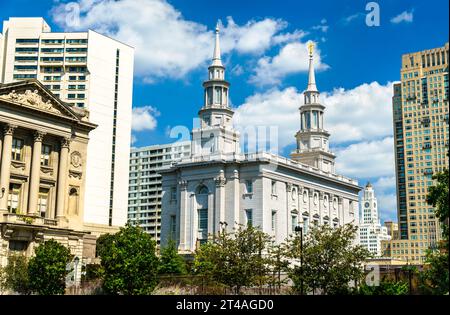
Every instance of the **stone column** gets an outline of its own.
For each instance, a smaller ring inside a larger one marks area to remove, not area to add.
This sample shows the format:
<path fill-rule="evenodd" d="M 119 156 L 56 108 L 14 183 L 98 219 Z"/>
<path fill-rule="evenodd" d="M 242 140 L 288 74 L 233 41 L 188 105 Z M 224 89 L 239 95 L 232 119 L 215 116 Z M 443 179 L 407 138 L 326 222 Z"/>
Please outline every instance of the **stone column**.
<path fill-rule="evenodd" d="M 308 200 L 309 206 L 308 204 L 309 210 L 309 215 L 310 223 L 312 224 L 314 220 L 314 215 L 316 211 L 315 212 L 314 205 L 314 189 L 309 188 L 308 191 Z"/>
<path fill-rule="evenodd" d="M 66 213 L 65 212 L 65 203 L 67 188 L 67 182 L 66 180 L 68 176 L 68 166 L 70 139 L 68 138 L 62 138 L 61 141 L 61 147 L 59 159 L 59 163 L 58 178 L 57 187 L 56 210 L 56 219 L 60 219 L 65 217 Z"/>
<path fill-rule="evenodd" d="M 339 226 L 343 226 L 345 224 L 345 220 L 343 206 L 343 197 L 339 196 L 338 199 L 338 210 Z"/>
<path fill-rule="evenodd" d="M 181 179 L 178 183 L 180 190 L 180 206 L 179 211 L 180 209 L 179 216 L 179 249 L 182 250 L 186 250 L 186 230 L 187 218 L 186 216 L 188 204 L 187 203 L 187 181 Z"/>
<path fill-rule="evenodd" d="M 280 235 L 277 235 L 277 240 L 286 238 L 290 233 L 291 221 L 292 221 L 291 214 L 291 209 L 290 205 L 292 201 L 291 200 L 292 197 L 290 193 L 292 193 L 293 185 L 290 183 L 286 183 L 286 208 L 286 212 L 285 216 L 286 222 L 285 227 L 286 225 L 286 229 L 284 234 L 278 233 Z M 291 232 L 294 233 L 294 231 Z"/>
<path fill-rule="evenodd" d="M 323 218 L 324 216 L 324 193 L 320 191 L 319 192 L 319 199 L 318 203 L 319 209 L 319 225 L 322 225 L 324 222 Z"/>
<path fill-rule="evenodd" d="M 238 228 L 238 224 L 240 221 L 240 201 L 241 199 L 239 183 L 239 171 L 234 169 L 232 177 L 233 193 L 233 212 L 231 216 L 230 217 L 232 218 L 232 222 L 227 222 L 229 223 L 231 228 L 233 227 Z M 256 179 L 255 182 L 256 184 Z"/>
<path fill-rule="evenodd" d="M 2 139 L 0 135 L 0 164 L 1 166 L 2 152 Z"/>
<path fill-rule="evenodd" d="M 9 191 L 10 177 L 10 171 L 12 146 L 13 132 L 17 126 L 7 124 L 4 128 L 4 135 L 2 153 L 1 168 L 0 172 L 1 176 L 0 181 L 0 212 L 3 211 L 7 212 L 7 203 Z"/>
<path fill-rule="evenodd" d="M 29 194 L 28 209 L 28 215 L 36 215 L 37 209 L 38 198 L 40 181 L 40 169 L 41 161 L 42 141 L 45 133 L 38 131 L 34 132 L 34 141 L 32 153 L 32 158 L 30 180 Z"/>
<path fill-rule="evenodd" d="M 219 176 L 215 178 L 215 203 L 213 211 L 214 215 L 212 219 L 214 220 L 211 232 L 215 235 L 219 232 L 221 227 L 219 222 L 225 222 L 225 187 L 226 181 L 223 170 L 221 171 Z"/>

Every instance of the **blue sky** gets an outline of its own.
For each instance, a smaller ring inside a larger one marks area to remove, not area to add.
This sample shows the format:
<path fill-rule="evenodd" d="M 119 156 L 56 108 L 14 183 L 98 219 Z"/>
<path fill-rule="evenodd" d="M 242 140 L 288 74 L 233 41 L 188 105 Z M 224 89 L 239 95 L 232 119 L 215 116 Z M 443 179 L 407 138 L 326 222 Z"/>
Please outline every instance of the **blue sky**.
<path fill-rule="evenodd" d="M 51 26 L 53 31 L 72 30 L 84 31 L 90 28 L 130 44 L 136 49 L 134 90 L 133 94 L 134 120 L 133 129 L 134 146 L 140 146 L 171 142 L 168 131 L 178 125 L 192 128 L 192 121 L 202 104 L 202 82 L 206 77 L 206 69 L 212 54 L 213 30 L 218 19 L 222 20 L 222 58 L 227 68 L 227 79 L 231 82 L 230 99 L 235 108 L 237 125 L 278 126 L 278 146 L 280 154 L 288 155 L 294 146 L 294 135 L 298 127 L 298 110 L 307 81 L 306 43 L 310 40 L 316 42 L 316 79 L 326 109 L 325 126 L 331 133 L 332 150 L 337 154 L 337 172 L 358 179 L 362 186 L 369 180 L 375 185 L 382 219 L 396 219 L 394 162 L 393 155 L 391 98 L 392 94 L 392 82 L 399 80 L 401 54 L 441 46 L 448 41 L 448 0 L 410 1 L 376 1 L 380 9 L 380 26 L 370 27 L 366 25 L 366 4 L 370 1 L 303 1 L 245 0 L 235 1 L 173 0 L 169 1 L 149 0 L 90 0 L 68 1 L 38 0 L 0 0 L 0 20 L 16 17 L 43 16 Z M 74 8 L 80 12 L 78 20 L 68 19 L 73 16 Z"/>

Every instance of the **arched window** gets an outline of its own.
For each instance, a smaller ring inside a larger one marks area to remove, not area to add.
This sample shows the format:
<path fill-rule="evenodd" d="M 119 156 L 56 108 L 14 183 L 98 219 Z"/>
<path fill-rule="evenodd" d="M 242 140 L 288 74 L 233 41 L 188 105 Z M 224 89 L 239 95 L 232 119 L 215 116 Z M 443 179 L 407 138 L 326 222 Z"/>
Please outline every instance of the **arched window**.
<path fill-rule="evenodd" d="M 73 187 L 69 190 L 69 213 L 72 214 L 78 215 L 79 199 L 79 193 L 77 188 Z"/>
<path fill-rule="evenodd" d="M 197 194 L 208 194 L 209 192 L 208 188 L 204 185 L 200 185 L 197 189 Z"/>

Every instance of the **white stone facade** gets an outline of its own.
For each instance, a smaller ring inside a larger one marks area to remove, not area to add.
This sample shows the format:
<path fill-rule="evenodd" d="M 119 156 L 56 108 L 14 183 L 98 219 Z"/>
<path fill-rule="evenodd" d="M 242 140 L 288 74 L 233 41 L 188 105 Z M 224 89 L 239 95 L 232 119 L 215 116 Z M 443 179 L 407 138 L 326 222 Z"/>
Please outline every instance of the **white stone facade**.
<path fill-rule="evenodd" d="M 359 230 L 360 244 L 376 256 L 382 256 L 382 250 L 381 241 L 388 241 L 392 238 L 388 233 L 386 226 L 382 226 L 379 219 L 377 198 L 376 199 L 372 185 L 368 183 L 365 188 L 363 193 L 363 197 L 361 201 L 361 212 Z"/>
<path fill-rule="evenodd" d="M 225 227 L 230 231 L 240 224 L 252 224 L 275 238 L 277 243 L 283 242 L 294 230 L 295 226 L 302 225 L 305 234 L 311 224 L 328 224 L 335 227 L 348 223 L 359 224 L 358 193 L 361 189 L 356 181 L 336 174 L 334 170 L 334 155 L 323 149 L 315 150 L 314 156 L 333 164 L 327 168 L 300 162 L 302 151 L 297 151 L 295 160 L 268 153 L 245 154 L 239 152 L 239 134 L 232 126 L 233 111 L 227 102 L 229 85 L 225 78 L 225 69 L 220 59 L 220 49 L 217 29 L 213 61 L 208 70 L 209 76 L 203 85 L 205 89 L 205 103 L 198 115 L 202 122 L 200 128 L 192 130 L 193 142 L 191 156 L 176 163 L 168 170 L 161 171 L 163 178 L 161 241 L 162 247 L 170 239 L 176 240 L 180 253 L 190 254 L 211 235 L 216 233 Z M 218 92 L 211 99 L 210 95 L 211 91 Z"/>

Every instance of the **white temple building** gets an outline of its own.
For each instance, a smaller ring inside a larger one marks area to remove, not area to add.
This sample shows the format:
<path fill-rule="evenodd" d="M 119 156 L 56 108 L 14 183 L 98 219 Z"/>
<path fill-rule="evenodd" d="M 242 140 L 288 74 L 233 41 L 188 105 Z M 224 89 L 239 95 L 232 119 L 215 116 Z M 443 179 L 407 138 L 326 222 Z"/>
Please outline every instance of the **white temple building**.
<path fill-rule="evenodd" d="M 233 110 L 230 106 L 229 99 L 230 84 L 226 80 L 220 52 L 219 31 L 217 26 L 212 64 L 208 67 L 208 79 L 203 83 L 204 91 L 204 104 L 198 114 L 200 121 L 199 127 L 192 130 L 191 155 L 175 163 L 169 168 L 160 172 L 162 176 L 161 246 L 165 245 L 170 238 L 176 240 L 180 253 L 190 254 L 210 236 L 226 228 L 231 230 L 241 224 L 252 224 L 273 237 L 277 243 L 283 242 L 290 234 L 294 233 L 295 226 L 301 225 L 305 234 L 311 224 L 326 224 L 335 227 L 348 223 L 358 225 L 359 219 L 358 192 L 362 189 L 355 180 L 336 174 L 334 164 L 334 156 L 329 149 L 329 133 L 324 130 L 324 106 L 320 104 L 319 93 L 315 81 L 313 59 L 313 46 L 309 45 L 309 82 L 304 94 L 305 102 L 300 108 L 301 129 L 296 134 L 297 148 L 292 154 L 290 159 L 267 152 L 247 153 L 240 153 L 240 134 L 233 126 Z"/>
<path fill-rule="evenodd" d="M 388 241 L 392 238 L 388 233 L 386 226 L 382 226 L 379 219 L 377 199 L 376 199 L 372 185 L 368 183 L 365 188 L 363 194 L 361 204 L 361 214 L 359 227 L 360 245 L 364 246 L 368 250 L 375 256 L 382 256 L 382 250 L 381 241 Z"/>

